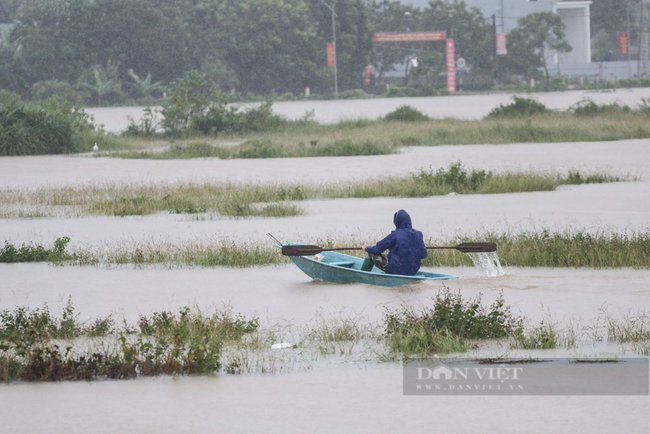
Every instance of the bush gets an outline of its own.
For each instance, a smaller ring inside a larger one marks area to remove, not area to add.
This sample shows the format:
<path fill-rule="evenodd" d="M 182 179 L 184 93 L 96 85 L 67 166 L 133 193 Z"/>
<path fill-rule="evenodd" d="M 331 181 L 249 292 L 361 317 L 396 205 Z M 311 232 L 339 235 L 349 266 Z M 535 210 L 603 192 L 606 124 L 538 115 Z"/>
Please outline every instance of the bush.
<path fill-rule="evenodd" d="M 198 133 L 206 135 L 216 135 L 220 132 L 228 131 L 240 134 L 244 133 L 266 131 L 282 125 L 283 121 L 280 117 L 272 113 L 272 102 L 267 102 L 243 112 L 236 107 L 228 105 L 230 98 L 215 85 L 209 83 L 205 76 L 196 71 L 190 71 L 185 76 L 174 83 L 170 95 L 163 103 L 161 126 L 166 133 L 174 135 L 182 134 L 188 136 Z M 131 125 L 129 133 L 141 134 L 143 125 Z"/>
<path fill-rule="evenodd" d="M 347 90 L 343 92 L 339 93 L 339 95 L 338 95 L 340 99 L 363 99 L 366 97 L 366 93 L 363 90 L 359 89 L 354 89 L 350 90 Z"/>
<path fill-rule="evenodd" d="M 0 263 L 15 263 L 38 262 L 49 262 L 60 263 L 60 262 L 73 259 L 76 256 L 67 252 L 66 247 L 70 241 L 70 237 L 60 237 L 55 240 L 53 249 L 47 249 L 40 245 L 22 245 L 18 247 L 6 240 L 4 248 L 0 249 Z"/>
<path fill-rule="evenodd" d="M 511 313 L 509 307 L 505 306 L 502 294 L 489 307 L 483 306 L 480 294 L 472 300 L 464 300 L 459 292 L 455 294 L 446 289 L 435 296 L 433 307 L 426 307 L 416 313 L 411 306 L 403 306 L 400 310 L 387 312 L 384 316 L 385 328 L 389 348 L 393 351 L 405 354 L 430 354 L 434 352 L 442 353 L 456 351 L 465 351 L 464 339 L 490 339 L 501 338 L 518 333 L 522 327 L 522 320 Z"/>
<path fill-rule="evenodd" d="M 81 110 L 73 108 L 71 103 L 60 98 L 50 98 L 45 101 L 37 103 L 25 103 L 18 95 L 10 93 L 2 93 L 0 97 L 0 156 L 50 154 L 56 154 L 76 152 L 82 149 L 88 140 L 86 136 L 94 132 L 94 126 L 89 116 Z"/>
<path fill-rule="evenodd" d="M 536 100 L 531 98 L 525 98 L 514 96 L 512 96 L 513 102 L 508 105 L 500 105 L 489 113 L 486 118 L 522 117 L 526 117 L 530 116 L 550 113 L 550 110 L 546 108 L 543 104 Z"/>
<path fill-rule="evenodd" d="M 613 114 L 626 113 L 632 110 L 626 105 L 620 105 L 616 103 L 599 105 L 589 98 L 583 98 L 581 101 L 573 105 L 570 109 L 575 115 L 582 116 L 589 116 L 603 114 Z"/>
<path fill-rule="evenodd" d="M 429 119 L 429 117 L 412 107 L 407 105 L 398 107 L 395 111 L 387 114 L 384 118 L 384 120 L 391 121 L 409 122 L 413 122 L 424 121 Z"/>
<path fill-rule="evenodd" d="M 404 86 L 391 86 L 388 92 L 388 97 L 416 97 L 421 96 L 419 91 L 416 88 Z"/>

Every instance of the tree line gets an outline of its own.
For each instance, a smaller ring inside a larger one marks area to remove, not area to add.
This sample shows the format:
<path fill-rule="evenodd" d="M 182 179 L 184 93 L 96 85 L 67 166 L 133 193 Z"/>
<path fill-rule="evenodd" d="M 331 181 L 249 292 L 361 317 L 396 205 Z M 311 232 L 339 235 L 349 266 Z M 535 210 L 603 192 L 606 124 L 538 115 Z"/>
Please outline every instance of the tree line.
<path fill-rule="evenodd" d="M 433 0 L 423 10 L 395 1 L 353 0 L 4 0 L 13 21 L 12 29 L 4 34 L 0 46 L 0 89 L 38 100 L 56 94 L 77 102 L 108 104 L 130 99 L 141 100 L 161 98 L 170 85 L 190 71 L 199 71 L 222 90 L 261 95 L 301 93 L 307 85 L 316 93 L 326 94 L 332 91 L 334 76 L 332 68 L 326 65 L 326 43 L 332 41 L 332 8 L 335 12 L 338 86 L 342 90 L 362 88 L 364 67 L 372 63 L 379 79 L 396 65 L 418 58 L 409 71 L 412 77 L 436 77 L 445 70 L 444 44 L 437 42 L 373 43 L 374 32 L 392 32 L 442 30 L 455 39 L 457 55 L 465 59 L 474 74 L 490 75 L 495 73 L 494 32 L 491 20 L 459 0 Z M 571 49 L 564 40 L 563 26 L 556 14 L 544 13 L 526 20 L 510 33 L 509 44 L 513 52 L 498 61 L 501 75 L 534 75 L 544 66 L 540 51 L 549 46 L 559 50 Z M 617 28 L 603 27 L 603 31 L 615 33 Z"/>

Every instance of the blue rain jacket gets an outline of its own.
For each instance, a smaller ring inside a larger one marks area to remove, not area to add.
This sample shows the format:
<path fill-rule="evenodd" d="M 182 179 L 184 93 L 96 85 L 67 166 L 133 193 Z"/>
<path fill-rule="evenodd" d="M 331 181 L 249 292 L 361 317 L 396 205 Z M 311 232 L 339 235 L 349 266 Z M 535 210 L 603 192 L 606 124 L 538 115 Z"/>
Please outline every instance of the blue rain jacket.
<path fill-rule="evenodd" d="M 373 254 L 379 254 L 389 249 L 388 260 L 388 270 L 390 274 L 410 275 L 414 275 L 419 269 L 421 265 L 421 260 L 427 256 L 427 251 L 423 239 L 423 235 L 421 231 L 413 229 L 410 216 L 405 210 L 400 210 L 394 214 L 394 222 L 396 229 L 375 245 L 367 247 L 366 251 Z"/>

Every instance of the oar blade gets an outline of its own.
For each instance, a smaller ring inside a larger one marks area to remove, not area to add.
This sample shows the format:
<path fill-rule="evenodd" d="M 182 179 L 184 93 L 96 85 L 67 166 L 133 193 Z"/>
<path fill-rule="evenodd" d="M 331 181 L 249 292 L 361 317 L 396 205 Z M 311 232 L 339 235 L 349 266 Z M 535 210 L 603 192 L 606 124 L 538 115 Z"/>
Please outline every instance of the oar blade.
<path fill-rule="evenodd" d="M 322 247 L 314 245 L 283 245 L 281 248 L 281 253 L 286 256 L 306 256 L 315 255 L 323 251 Z"/>
<path fill-rule="evenodd" d="M 456 246 L 455 249 L 464 253 L 480 253 L 495 252 L 497 249 L 496 243 L 463 243 Z"/>

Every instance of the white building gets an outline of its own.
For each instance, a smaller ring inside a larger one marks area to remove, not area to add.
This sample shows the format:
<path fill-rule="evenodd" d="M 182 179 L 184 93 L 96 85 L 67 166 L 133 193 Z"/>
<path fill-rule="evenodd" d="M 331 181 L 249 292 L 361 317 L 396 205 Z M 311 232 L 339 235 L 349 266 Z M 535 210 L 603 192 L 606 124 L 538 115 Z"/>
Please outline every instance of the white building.
<path fill-rule="evenodd" d="M 591 62 L 591 40 L 590 7 L 593 1 L 587 0 L 577 0 L 573 1 L 561 0 L 464 0 L 467 6 L 480 8 L 487 20 L 496 15 L 497 31 L 501 33 L 507 33 L 516 27 L 518 19 L 530 13 L 548 11 L 558 13 L 566 27 L 565 31 L 566 39 L 572 47 L 572 51 L 565 53 L 557 53 L 549 52 L 546 56 L 549 70 L 552 74 L 561 75 L 595 77 L 606 79 L 618 79 L 631 77 L 637 74 L 638 68 L 638 62 Z M 403 3 L 412 5 L 423 9 L 427 7 L 429 0 L 402 0 Z"/>

